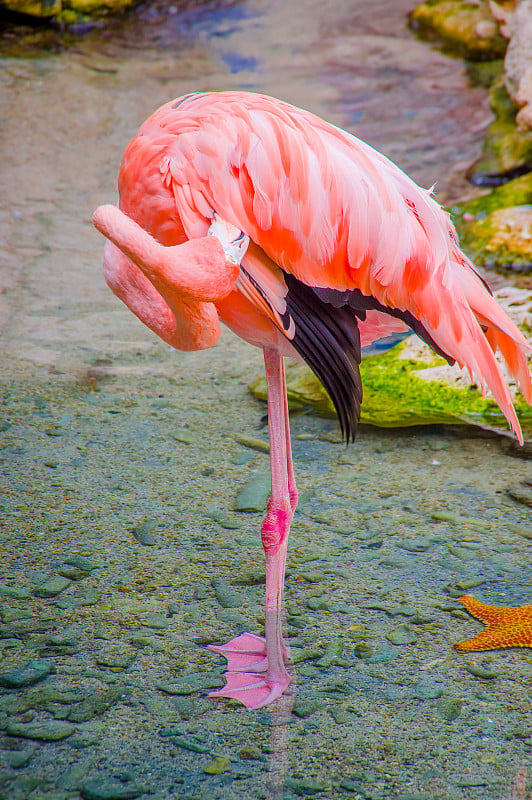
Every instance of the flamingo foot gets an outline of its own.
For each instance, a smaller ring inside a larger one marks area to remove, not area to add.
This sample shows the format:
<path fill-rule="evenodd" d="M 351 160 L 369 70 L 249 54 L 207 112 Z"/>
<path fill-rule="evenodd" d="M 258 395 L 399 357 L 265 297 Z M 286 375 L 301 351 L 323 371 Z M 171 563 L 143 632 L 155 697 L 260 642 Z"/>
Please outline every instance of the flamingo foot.
<path fill-rule="evenodd" d="M 249 709 L 258 709 L 271 703 L 285 692 L 291 682 L 291 678 L 284 666 L 273 674 L 269 667 L 266 652 L 266 638 L 250 633 L 243 633 L 226 644 L 221 646 L 209 645 L 208 649 L 224 656 L 227 660 L 226 684 L 223 689 L 208 693 L 210 697 L 228 697 L 237 700 L 242 703 Z M 283 661 L 289 658 L 287 649 L 283 644 L 281 648 Z"/>
<path fill-rule="evenodd" d="M 224 645 L 208 645 L 206 648 L 223 656 L 227 659 L 227 672 L 265 672 L 268 668 L 268 660 L 266 654 L 266 643 L 264 638 L 255 634 L 245 632 L 236 637 Z"/>

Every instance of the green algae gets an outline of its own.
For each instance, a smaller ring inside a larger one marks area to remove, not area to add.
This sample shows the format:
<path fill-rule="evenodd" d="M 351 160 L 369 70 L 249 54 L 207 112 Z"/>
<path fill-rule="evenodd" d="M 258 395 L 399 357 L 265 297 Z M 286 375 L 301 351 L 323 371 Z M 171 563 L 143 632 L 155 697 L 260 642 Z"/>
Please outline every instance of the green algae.
<path fill-rule="evenodd" d="M 104 15 L 118 13 L 134 4 L 137 0 L 3 0 L 3 5 L 8 9 L 15 12 L 38 18 L 55 18 L 67 24 L 77 23 L 81 17 L 100 17 Z"/>
<path fill-rule="evenodd" d="M 503 56 L 507 46 L 507 42 L 500 33 L 497 25 L 491 14 L 487 0 L 468 2 L 461 0 L 429 0 L 416 7 L 410 14 L 410 24 L 413 29 L 426 37 L 440 41 L 444 48 L 454 54 L 473 61 L 492 60 Z"/>
<path fill-rule="evenodd" d="M 402 427 L 437 424 L 469 424 L 507 433 L 508 427 L 504 416 L 494 401 L 473 387 L 466 388 L 434 380 L 427 380 L 422 377 L 423 371 L 433 367 L 447 365 L 444 360 L 436 356 L 427 361 L 416 358 L 406 358 L 402 357 L 408 342 L 402 342 L 386 353 L 364 358 L 360 367 L 364 392 L 360 423 L 381 427 Z M 335 412 L 332 402 L 319 381 L 305 365 L 288 365 L 287 372 L 287 390 L 290 406 L 295 409 L 311 405 L 320 415 L 334 417 Z M 532 411 L 519 394 L 514 403 L 526 439 L 532 437 Z M 250 385 L 251 392 L 260 399 L 266 399 L 265 379 L 259 379 Z"/>
<path fill-rule="evenodd" d="M 502 270 L 527 270 L 532 268 L 532 172 L 510 181 L 481 197 L 454 206 L 452 210 L 455 224 L 463 249 L 477 265 Z"/>

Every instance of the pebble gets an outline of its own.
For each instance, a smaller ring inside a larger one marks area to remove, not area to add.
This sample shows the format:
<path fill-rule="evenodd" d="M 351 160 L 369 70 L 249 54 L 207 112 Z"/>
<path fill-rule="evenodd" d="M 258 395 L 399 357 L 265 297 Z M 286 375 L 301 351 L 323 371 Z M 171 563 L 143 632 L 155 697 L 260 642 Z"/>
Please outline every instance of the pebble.
<path fill-rule="evenodd" d="M 76 726 L 68 722 L 57 720 L 47 720 L 43 722 L 32 722 L 26 723 L 10 722 L 7 726 L 7 735 L 45 741 L 56 741 L 64 739 L 72 735 L 76 730 Z"/>
<path fill-rule="evenodd" d="M 135 658 L 135 652 L 130 650 L 110 648 L 111 649 L 101 652 L 96 658 L 96 663 L 100 666 L 109 668 L 114 671 L 118 671 L 126 669 L 131 665 Z"/>
<path fill-rule="evenodd" d="M 358 715 L 354 713 L 347 710 L 341 706 L 335 705 L 331 706 L 327 709 L 337 725 L 346 724 L 351 723 L 357 720 Z"/>
<path fill-rule="evenodd" d="M 188 695 L 198 691 L 203 691 L 210 689 L 219 688 L 223 686 L 225 682 L 222 676 L 211 672 L 200 672 L 181 676 L 181 678 L 169 682 L 156 684 L 156 688 L 170 695 Z"/>
<path fill-rule="evenodd" d="M 72 722 L 85 722 L 103 713 L 114 704 L 124 697 L 123 689 L 118 687 L 112 687 L 94 693 L 71 708 L 68 715 L 68 719 Z"/>
<path fill-rule="evenodd" d="M 76 566 L 72 565 L 65 565 L 58 570 L 59 574 L 64 577 L 70 580 L 75 581 L 81 580 L 89 576 L 90 572 L 83 570 Z"/>
<path fill-rule="evenodd" d="M 198 443 L 198 438 L 195 434 L 190 431 L 186 429 L 178 429 L 172 433 L 172 437 L 177 441 L 190 445 Z"/>
<path fill-rule="evenodd" d="M 437 710 L 441 717 L 448 721 L 452 721 L 458 718 L 461 712 L 462 706 L 462 702 L 460 699 L 443 697 L 438 700 L 436 706 Z"/>
<path fill-rule="evenodd" d="M 310 610 L 315 611 L 331 611 L 331 608 L 327 600 L 321 597 L 310 597 L 307 601 L 306 605 Z"/>
<path fill-rule="evenodd" d="M 29 598 L 30 596 L 29 592 L 25 590 L 18 589 L 15 587 L 0 584 L 0 597 L 15 599 L 20 599 L 20 600 Z"/>
<path fill-rule="evenodd" d="M 144 618 L 143 624 L 148 627 L 157 630 L 166 630 L 169 626 L 169 622 L 168 618 L 164 615 L 160 613 L 156 612 L 148 612 Z"/>
<path fill-rule="evenodd" d="M 519 484 L 510 487 L 506 490 L 509 497 L 522 504 L 528 506 L 532 506 L 532 479 L 529 481 L 524 481 Z"/>
<path fill-rule="evenodd" d="M 334 639 L 327 643 L 324 654 L 316 663 L 317 666 L 321 668 L 326 668 L 330 667 L 336 657 L 340 656 L 343 650 L 344 642 L 340 639 Z"/>
<path fill-rule="evenodd" d="M 466 670 L 472 675 L 481 679 L 488 680 L 492 680 L 498 678 L 498 673 L 490 670 L 480 665 L 478 665 L 473 662 L 467 662 L 466 665 Z"/>
<path fill-rule="evenodd" d="M 53 665 L 48 659 L 36 659 L 28 662 L 15 669 L 8 672 L 0 673 L 0 686 L 12 689 L 17 689 L 33 685 L 47 677 L 53 670 Z"/>
<path fill-rule="evenodd" d="M 7 762 L 10 767 L 14 769 L 20 769 L 28 764 L 35 752 L 37 746 L 34 746 L 28 749 L 13 751 L 7 755 Z"/>
<path fill-rule="evenodd" d="M 398 646 L 408 644 L 414 644 L 417 640 L 417 636 L 413 629 L 407 624 L 403 624 L 385 634 L 386 638 L 394 645 Z"/>
<path fill-rule="evenodd" d="M 243 606 L 243 601 L 238 591 L 237 591 L 228 583 L 222 579 L 218 578 L 213 578 L 211 584 L 215 591 L 216 598 L 221 606 L 224 608 L 237 608 Z"/>
<path fill-rule="evenodd" d="M 215 511 L 208 515 L 211 519 L 225 529 L 232 530 L 236 530 L 241 528 L 241 522 L 237 521 L 238 520 L 232 518 L 223 512 Z"/>
<path fill-rule="evenodd" d="M 238 494 L 234 506 L 234 510 L 241 512 L 262 512 L 266 509 L 266 505 L 271 492 L 271 480 L 269 472 L 262 472 L 253 474 L 248 481 Z"/>
<path fill-rule="evenodd" d="M 203 773 L 216 775 L 225 772 L 231 771 L 231 762 L 229 758 L 222 756 L 217 756 L 203 769 Z"/>
<path fill-rule="evenodd" d="M 246 745 L 239 750 L 238 754 L 240 759 L 249 760 L 258 760 L 262 758 L 262 754 L 261 750 L 257 747 L 252 745 Z"/>
<path fill-rule="evenodd" d="M 270 452 L 270 446 L 268 442 L 255 438 L 239 434 L 234 434 L 233 437 L 236 442 L 250 449 L 269 454 Z"/>
<path fill-rule="evenodd" d="M 153 519 L 148 519 L 133 528 L 132 531 L 133 537 L 141 544 L 145 546 L 152 546 L 156 544 L 156 538 L 153 532 L 156 527 L 156 523 Z"/>
<path fill-rule="evenodd" d="M 43 686 L 18 694 L 10 694 L 6 696 L 0 696 L 0 711 L 4 711 L 8 714 L 16 714 L 23 713 L 29 709 L 38 709 L 49 704 L 63 704 L 67 705 L 78 702 L 84 699 L 84 695 L 78 694 L 74 692 L 65 692 Z"/>
<path fill-rule="evenodd" d="M 132 800 L 149 791 L 148 787 L 139 786 L 133 782 L 124 782 L 109 780 L 100 777 L 91 779 L 83 784 L 80 791 L 81 797 L 85 800 Z"/>
<path fill-rule="evenodd" d="M 323 707 L 323 701 L 316 698 L 312 699 L 304 700 L 294 703 L 293 712 L 298 718 L 307 718 Z"/>
<path fill-rule="evenodd" d="M 325 792 L 327 789 L 326 785 L 317 781 L 309 779 L 303 779 L 285 778 L 285 786 L 297 795 L 304 796 L 313 795 L 321 792 Z"/>
<path fill-rule="evenodd" d="M 411 537 L 413 538 L 401 540 L 397 542 L 398 546 L 408 552 L 416 553 L 423 552 L 427 551 L 431 546 L 431 542 L 427 539 L 423 537 Z"/>
<path fill-rule="evenodd" d="M 436 699 L 442 696 L 443 690 L 441 687 L 431 681 L 419 681 L 414 688 L 414 697 L 421 700 Z"/>
<path fill-rule="evenodd" d="M 96 569 L 98 569 L 98 565 L 90 561 L 90 559 L 80 555 L 74 555 L 65 559 L 64 563 L 75 567 L 85 572 L 89 573 Z"/>
<path fill-rule="evenodd" d="M 37 587 L 33 592 L 34 596 L 47 599 L 55 597 L 63 592 L 71 585 L 72 581 L 65 577 L 58 575 L 50 578 L 42 584 Z"/>

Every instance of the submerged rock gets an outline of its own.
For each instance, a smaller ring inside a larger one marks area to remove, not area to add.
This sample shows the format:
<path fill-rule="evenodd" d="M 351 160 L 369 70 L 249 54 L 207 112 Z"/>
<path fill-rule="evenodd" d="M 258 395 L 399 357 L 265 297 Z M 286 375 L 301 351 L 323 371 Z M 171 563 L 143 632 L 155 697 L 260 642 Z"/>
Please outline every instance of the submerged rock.
<path fill-rule="evenodd" d="M 34 659 L 9 672 L 0 673 L 0 686 L 11 689 L 17 689 L 33 685 L 47 677 L 53 670 L 53 665 L 48 659 Z"/>

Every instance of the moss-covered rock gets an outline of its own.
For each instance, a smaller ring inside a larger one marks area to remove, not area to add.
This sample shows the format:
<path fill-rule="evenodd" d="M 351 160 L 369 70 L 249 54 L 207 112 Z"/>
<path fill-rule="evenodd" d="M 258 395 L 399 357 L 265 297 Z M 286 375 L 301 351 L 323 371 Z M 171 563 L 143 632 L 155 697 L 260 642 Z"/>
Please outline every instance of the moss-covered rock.
<path fill-rule="evenodd" d="M 494 186 L 499 185 L 507 180 L 532 170 L 532 131 L 519 129 L 516 123 L 517 104 L 509 97 L 503 78 L 499 78 L 492 86 L 489 93 L 490 103 L 495 119 L 488 129 L 484 143 L 482 156 L 468 169 L 467 177 L 472 183 L 479 186 Z"/>
<path fill-rule="evenodd" d="M 505 418 L 491 397 L 484 398 L 479 390 L 470 386 L 469 378 L 461 371 L 448 365 L 416 337 L 412 336 L 385 353 L 363 359 L 361 366 L 363 389 L 363 398 L 360 423 L 383 427 L 401 427 L 436 424 L 470 424 L 507 433 L 508 427 Z M 287 389 L 290 407 L 295 408 L 310 406 L 324 416 L 335 416 L 334 408 L 328 395 L 318 380 L 305 365 L 297 364 L 287 366 Z M 515 405 L 526 438 L 532 438 L 532 409 L 516 391 Z M 266 399 L 266 381 L 261 378 L 249 386 L 252 393 L 260 399 Z"/>
<path fill-rule="evenodd" d="M 426 36 L 441 42 L 445 48 L 455 54 L 471 60 L 490 60 L 503 57 L 508 43 L 500 33 L 498 25 L 491 14 L 487 0 L 479 0 L 475 2 L 464 2 L 464 0 L 429 0 L 413 10 L 410 15 L 410 24 L 413 29 Z"/>
<path fill-rule="evenodd" d="M 39 18 L 56 18 L 63 21 L 72 22 L 81 17 L 90 17 L 94 18 L 118 12 L 133 5 L 138 0 L 0 0 L 0 6 L 4 6 L 11 11 Z"/>
<path fill-rule="evenodd" d="M 457 205 L 452 209 L 454 220 L 463 248 L 477 265 L 502 271 L 517 271 L 522 272 L 532 270 L 532 173 L 528 173 L 501 186 L 484 196 Z"/>

